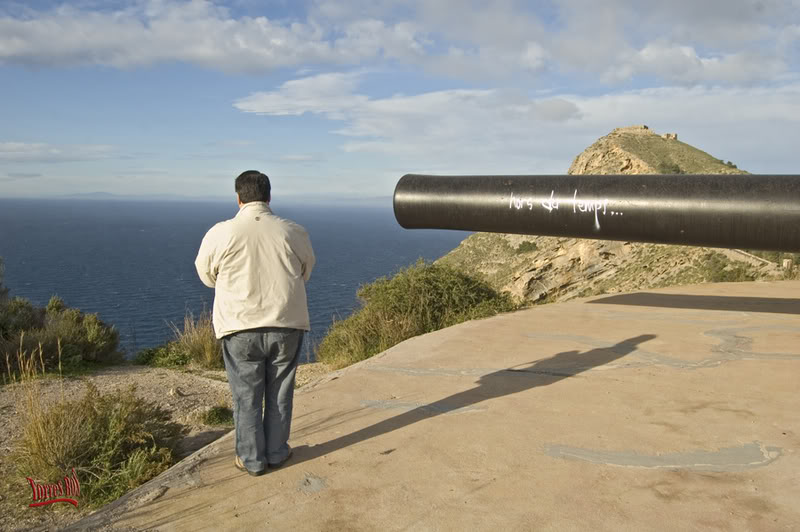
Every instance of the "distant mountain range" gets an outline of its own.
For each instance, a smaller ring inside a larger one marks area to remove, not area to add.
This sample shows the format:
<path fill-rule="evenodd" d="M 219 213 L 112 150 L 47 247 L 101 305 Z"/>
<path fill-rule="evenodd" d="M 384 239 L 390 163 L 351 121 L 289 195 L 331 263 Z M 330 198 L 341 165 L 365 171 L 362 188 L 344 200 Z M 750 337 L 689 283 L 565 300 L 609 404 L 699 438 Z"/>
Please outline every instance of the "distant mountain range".
<path fill-rule="evenodd" d="M 157 195 L 124 195 L 105 192 L 93 192 L 89 193 L 85 193 L 62 195 L 55 197 L 59 199 L 105 200 L 144 201 L 212 201 L 216 202 L 221 201 L 230 201 L 229 197 L 227 198 L 215 196 L 202 196 L 196 197 L 171 194 Z"/>
<path fill-rule="evenodd" d="M 234 202 L 236 196 L 185 196 L 174 194 L 150 195 L 126 195 L 103 192 L 92 192 L 54 196 L 50 199 L 92 200 L 101 201 L 164 201 L 197 202 Z M 351 197 L 343 198 L 331 197 L 322 195 L 306 196 L 287 195 L 280 197 L 280 201 L 290 205 L 304 204 L 308 203 L 316 205 L 323 204 L 343 204 L 350 205 L 354 204 L 381 205 L 391 208 L 392 202 L 392 196 Z"/>

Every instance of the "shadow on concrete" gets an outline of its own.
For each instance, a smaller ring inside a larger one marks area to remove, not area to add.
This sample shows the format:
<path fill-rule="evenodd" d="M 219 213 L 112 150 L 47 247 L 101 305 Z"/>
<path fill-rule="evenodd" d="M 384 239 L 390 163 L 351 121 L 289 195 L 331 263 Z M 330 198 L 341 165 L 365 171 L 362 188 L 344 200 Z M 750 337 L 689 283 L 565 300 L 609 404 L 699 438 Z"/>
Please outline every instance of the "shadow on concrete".
<path fill-rule="evenodd" d="M 285 467 L 290 467 L 298 464 L 358 443 L 402 428 L 417 422 L 473 406 L 484 401 L 552 384 L 561 380 L 609 363 L 635 351 L 640 344 L 655 338 L 657 336 L 648 334 L 628 339 L 606 348 L 599 348 L 584 352 L 574 350 L 562 352 L 546 359 L 540 359 L 524 367 L 516 367 L 500 370 L 480 377 L 477 387 L 449 396 L 433 403 L 426 404 L 357 431 L 315 446 L 298 446 L 294 448 L 294 457 Z"/>
<path fill-rule="evenodd" d="M 775 298 L 724 296 L 691 295 L 675 294 L 648 293 L 621 294 L 590 301 L 587 304 L 609 304 L 704 310 L 738 311 L 743 312 L 800 314 L 800 299 L 792 298 Z"/>

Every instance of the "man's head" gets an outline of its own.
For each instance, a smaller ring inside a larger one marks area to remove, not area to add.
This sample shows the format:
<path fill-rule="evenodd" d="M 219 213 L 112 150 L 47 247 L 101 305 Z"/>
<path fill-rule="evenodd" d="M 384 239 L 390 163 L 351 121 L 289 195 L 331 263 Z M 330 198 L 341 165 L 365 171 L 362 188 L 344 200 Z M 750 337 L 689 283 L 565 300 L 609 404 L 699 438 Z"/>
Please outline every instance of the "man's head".
<path fill-rule="evenodd" d="M 244 204 L 256 201 L 267 202 L 271 201 L 271 186 L 268 176 L 256 170 L 249 170 L 240 174 L 235 181 L 235 191 L 239 199 L 240 204 Z"/>

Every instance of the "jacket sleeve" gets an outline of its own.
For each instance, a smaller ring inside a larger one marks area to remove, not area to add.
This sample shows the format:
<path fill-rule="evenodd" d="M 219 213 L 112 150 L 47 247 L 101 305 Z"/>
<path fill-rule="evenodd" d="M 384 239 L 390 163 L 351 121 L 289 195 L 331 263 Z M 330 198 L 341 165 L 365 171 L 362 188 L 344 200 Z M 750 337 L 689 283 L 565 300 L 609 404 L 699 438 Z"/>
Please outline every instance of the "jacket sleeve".
<path fill-rule="evenodd" d="M 303 277 L 306 282 L 310 279 L 311 273 L 315 264 L 316 260 L 308 233 L 304 228 L 300 227 L 297 235 L 295 252 L 300 260 L 302 264 Z"/>
<path fill-rule="evenodd" d="M 214 236 L 215 228 L 211 228 L 203 239 L 195 262 L 195 266 L 199 277 L 203 284 L 211 288 L 215 287 L 219 267 L 217 253 Z"/>

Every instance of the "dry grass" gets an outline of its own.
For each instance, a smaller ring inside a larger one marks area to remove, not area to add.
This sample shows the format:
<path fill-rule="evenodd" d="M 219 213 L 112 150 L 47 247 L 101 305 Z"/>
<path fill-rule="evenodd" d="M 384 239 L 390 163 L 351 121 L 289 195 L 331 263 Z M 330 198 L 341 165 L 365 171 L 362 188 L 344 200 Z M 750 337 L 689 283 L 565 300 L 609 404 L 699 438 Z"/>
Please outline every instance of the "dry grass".
<path fill-rule="evenodd" d="M 221 349 L 221 342 L 216 338 L 212 322 L 212 315 L 208 312 L 204 312 L 196 320 L 190 312 L 185 318 L 183 330 L 178 329 L 174 324 L 170 325 L 176 337 L 176 343 L 179 349 L 187 353 L 190 361 L 204 368 L 212 369 L 224 367 Z"/>
<path fill-rule="evenodd" d="M 174 340 L 160 346 L 143 350 L 138 353 L 135 360 L 140 364 L 162 367 L 193 366 L 198 368 L 211 369 L 220 369 L 224 367 L 221 349 L 221 341 L 216 338 L 212 322 L 212 315 L 208 312 L 204 312 L 196 319 L 193 314 L 189 313 L 185 316 L 182 329 L 172 322 L 170 326 L 174 334 Z"/>
<path fill-rule="evenodd" d="M 159 407 L 135 396 L 135 387 L 102 394 L 91 384 L 87 385 L 84 395 L 76 400 L 65 400 L 63 387 L 58 401 L 48 404 L 41 402 L 41 378 L 46 371 L 45 356 L 41 347 L 31 353 L 19 347 L 14 365 L 17 372 L 8 371 L 8 380 L 14 384 L 22 420 L 23 432 L 11 456 L 17 478 L 30 477 L 40 482 L 55 483 L 74 468 L 80 482 L 80 506 L 92 508 L 111 501 L 163 471 L 173 463 L 173 450 L 180 433 L 180 427 L 170 421 L 168 413 Z"/>

